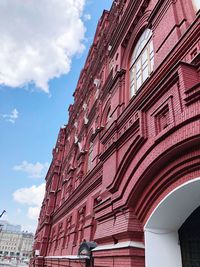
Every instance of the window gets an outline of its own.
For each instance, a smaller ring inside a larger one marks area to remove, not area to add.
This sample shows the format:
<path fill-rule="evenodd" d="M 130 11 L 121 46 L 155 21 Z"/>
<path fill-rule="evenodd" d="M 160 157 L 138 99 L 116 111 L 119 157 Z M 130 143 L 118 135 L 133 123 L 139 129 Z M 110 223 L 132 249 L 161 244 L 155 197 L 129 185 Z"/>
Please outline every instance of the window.
<path fill-rule="evenodd" d="M 105 128 L 108 129 L 111 123 L 111 109 L 110 106 L 107 112 L 105 123 Z"/>
<path fill-rule="evenodd" d="M 94 145 L 93 147 L 93 142 L 90 142 L 90 145 L 88 155 L 88 162 L 87 171 L 89 172 L 93 167 L 93 149 Z"/>
<path fill-rule="evenodd" d="M 179 230 L 178 232 L 179 234 L 179 238 L 181 250 L 182 260 L 182 265 L 183 267 L 187 267 L 200 266 L 200 252 L 199 254 L 200 248 L 200 233 L 199 229 L 200 217 L 200 207 L 198 207 L 187 219 L 183 224 Z"/>
<path fill-rule="evenodd" d="M 130 65 L 130 90 L 131 96 L 135 95 L 137 91 L 149 76 L 153 70 L 154 60 L 153 42 L 152 39 L 152 32 L 150 29 L 146 29 L 141 36 L 138 41 L 136 45 L 132 54 Z"/>

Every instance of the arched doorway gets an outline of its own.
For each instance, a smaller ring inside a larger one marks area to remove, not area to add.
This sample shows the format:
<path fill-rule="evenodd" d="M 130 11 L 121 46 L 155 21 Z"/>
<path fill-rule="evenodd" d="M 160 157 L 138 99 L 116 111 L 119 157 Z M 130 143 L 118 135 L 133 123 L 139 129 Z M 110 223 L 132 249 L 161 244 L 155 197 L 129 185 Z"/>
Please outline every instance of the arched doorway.
<path fill-rule="evenodd" d="M 152 213 L 146 223 L 144 228 L 145 234 L 145 257 L 146 267 L 160 267 L 158 266 L 167 267 L 199 267 L 200 263 L 197 257 L 190 256 L 190 263 L 188 255 L 191 255 L 191 250 L 195 251 L 199 250 L 198 254 L 200 255 L 200 235 L 198 234 L 197 240 L 194 239 L 195 233 L 200 230 L 192 228 L 196 223 L 196 219 L 200 221 L 199 217 L 200 211 L 198 212 L 200 204 L 200 178 L 188 182 L 174 189 L 161 201 Z M 191 239 L 186 233 L 189 226 L 191 230 Z M 198 260 L 192 266 L 192 259 Z"/>
<path fill-rule="evenodd" d="M 189 217 L 183 224 L 179 230 L 178 232 L 179 236 L 180 246 L 181 247 L 182 263 L 183 267 L 200 267 L 200 207 L 198 207 Z"/>

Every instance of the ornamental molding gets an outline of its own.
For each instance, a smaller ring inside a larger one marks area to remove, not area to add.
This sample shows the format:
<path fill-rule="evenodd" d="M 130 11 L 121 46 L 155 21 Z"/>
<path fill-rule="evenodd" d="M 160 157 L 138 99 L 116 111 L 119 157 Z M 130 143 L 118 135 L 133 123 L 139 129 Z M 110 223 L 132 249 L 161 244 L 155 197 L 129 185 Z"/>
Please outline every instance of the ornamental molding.
<path fill-rule="evenodd" d="M 173 4 L 178 0 L 158 0 L 156 5 L 153 10 L 152 10 L 148 20 L 150 24 L 154 24 L 153 28 L 154 27 L 156 27 L 159 23 L 160 22 L 164 15 L 167 11 L 171 4 Z M 154 23 L 152 22 L 155 21 Z"/>
<path fill-rule="evenodd" d="M 126 9 L 127 9 L 119 24 L 117 25 L 116 26 L 114 33 L 111 35 L 114 36 L 111 40 L 110 44 L 112 47 L 110 54 L 111 58 L 115 53 L 117 48 L 122 40 L 123 37 L 124 39 L 124 32 L 127 32 L 128 29 L 132 28 L 133 30 L 133 25 L 136 25 L 140 18 L 143 16 L 144 12 L 148 6 L 149 2 L 149 0 L 143 0 L 141 4 L 141 1 L 130 1 Z M 130 22 L 132 22 L 131 25 L 131 27 L 130 26 Z M 130 34 L 131 33 L 127 34 L 130 35 Z"/>
<path fill-rule="evenodd" d="M 111 91 L 111 90 L 118 81 L 120 79 L 125 75 L 126 71 L 127 70 L 122 69 L 118 71 L 117 71 L 114 77 L 113 76 L 113 71 L 111 71 L 101 91 L 102 91 L 101 95 L 100 96 L 101 101 L 104 102 L 105 100 L 108 96 L 108 95 Z"/>
<path fill-rule="evenodd" d="M 135 211 L 138 217 L 142 221 L 144 221 L 147 215 L 147 211 L 149 211 L 155 208 L 155 202 L 161 200 L 176 184 L 184 183 L 184 176 L 187 181 L 189 176 L 191 180 L 192 178 L 200 176 L 200 153 L 197 148 L 200 140 L 199 136 L 194 136 L 185 140 L 178 145 L 171 147 L 162 153 L 159 158 L 156 158 L 150 165 L 148 169 L 141 176 L 141 177 L 136 184 L 129 197 L 128 202 L 134 201 L 135 205 Z M 143 192 L 140 196 L 140 202 L 136 193 L 137 190 Z M 160 171 L 155 174 L 155 163 Z M 168 160 L 170 156 L 175 159 L 169 163 Z M 151 180 L 152 175 L 155 179 Z M 147 198 L 146 191 L 148 191 L 148 196 Z M 165 163 L 168 162 L 168 165 Z M 140 190 L 144 189 L 144 191 Z"/>
<path fill-rule="evenodd" d="M 54 223 L 58 221 L 63 215 L 64 214 L 68 213 L 77 205 L 81 202 L 83 198 L 85 198 L 96 188 L 102 183 L 102 164 L 98 164 L 82 181 L 79 185 L 72 193 L 69 197 L 69 198 L 65 200 L 59 208 L 53 213 L 53 217 L 52 222 Z"/>

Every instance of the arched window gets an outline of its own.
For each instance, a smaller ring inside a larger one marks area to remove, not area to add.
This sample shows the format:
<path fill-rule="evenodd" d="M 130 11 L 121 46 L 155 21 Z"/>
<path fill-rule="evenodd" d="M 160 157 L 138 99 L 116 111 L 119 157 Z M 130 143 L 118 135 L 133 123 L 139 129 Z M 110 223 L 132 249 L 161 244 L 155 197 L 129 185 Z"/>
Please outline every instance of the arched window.
<path fill-rule="evenodd" d="M 135 95 L 136 91 L 140 88 L 143 83 L 149 76 L 152 71 L 153 71 L 154 59 L 153 43 L 152 38 L 152 32 L 150 29 L 146 29 L 141 36 L 138 41 L 133 51 L 130 63 L 130 90 L 131 96 Z"/>
<path fill-rule="evenodd" d="M 105 122 L 105 128 L 108 129 L 111 123 L 111 109 L 109 106 L 109 108 L 106 115 Z"/>
<path fill-rule="evenodd" d="M 88 171 L 92 170 L 93 166 L 93 146 L 94 148 L 93 142 L 90 142 L 90 144 L 88 154 L 88 160 L 87 171 L 90 172 Z"/>

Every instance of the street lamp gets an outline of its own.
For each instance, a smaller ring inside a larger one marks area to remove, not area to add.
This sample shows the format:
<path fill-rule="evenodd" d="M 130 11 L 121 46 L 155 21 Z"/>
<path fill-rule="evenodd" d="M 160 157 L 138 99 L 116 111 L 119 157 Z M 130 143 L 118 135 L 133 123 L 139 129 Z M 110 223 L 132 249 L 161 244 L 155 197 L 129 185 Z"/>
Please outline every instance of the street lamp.
<path fill-rule="evenodd" d="M 0 219 L 6 211 L 7 210 L 3 210 L 3 211 L 0 215 Z"/>
<path fill-rule="evenodd" d="M 4 209 L 0 215 L 0 219 L 6 211 Z M 3 225 L 0 224 L 0 233 L 2 231 Z"/>

